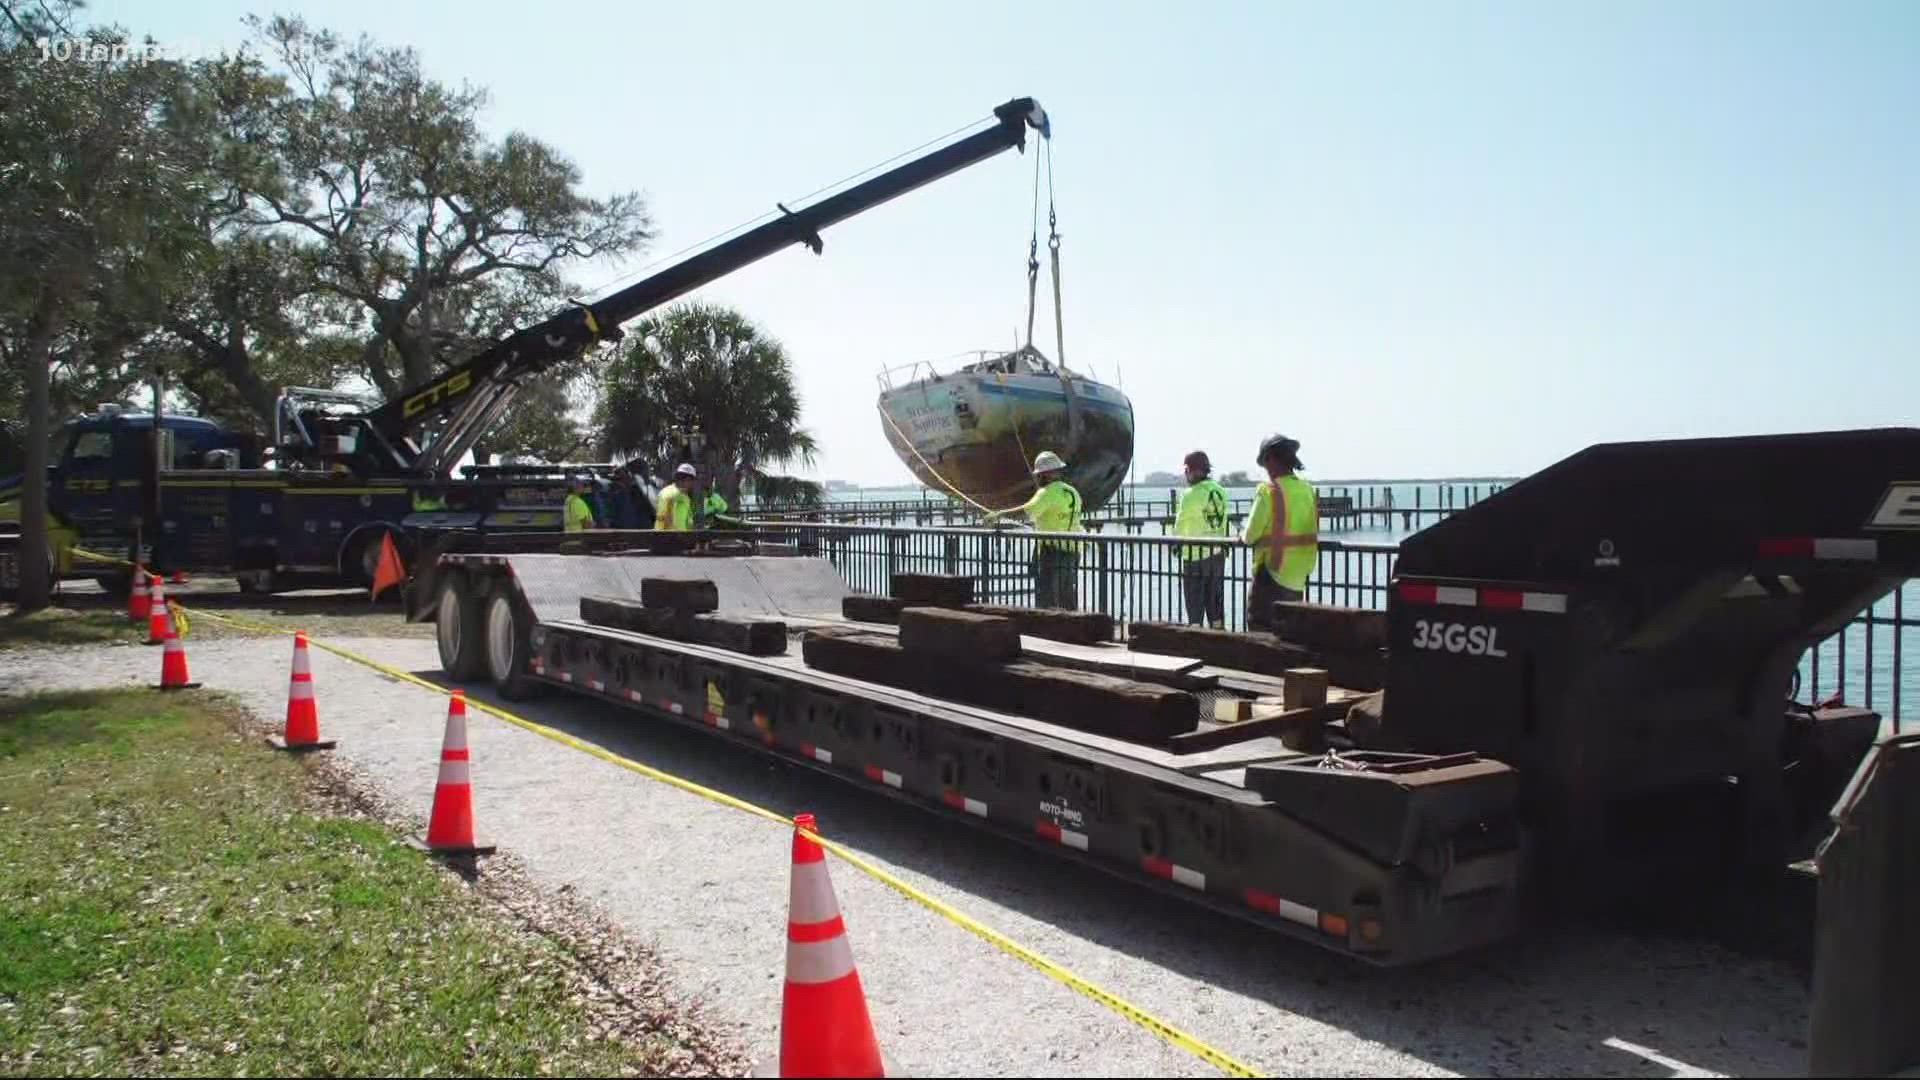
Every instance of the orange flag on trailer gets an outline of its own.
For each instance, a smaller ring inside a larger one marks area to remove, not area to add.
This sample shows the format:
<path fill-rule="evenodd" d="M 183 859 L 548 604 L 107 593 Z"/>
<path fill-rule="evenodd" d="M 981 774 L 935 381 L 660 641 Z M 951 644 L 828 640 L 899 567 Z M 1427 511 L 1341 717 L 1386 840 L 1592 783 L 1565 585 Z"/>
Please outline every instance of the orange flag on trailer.
<path fill-rule="evenodd" d="M 392 534 L 385 531 L 382 535 L 382 549 L 371 587 L 370 600 L 377 600 L 380 593 L 390 586 L 404 583 L 404 568 L 392 540 Z"/>

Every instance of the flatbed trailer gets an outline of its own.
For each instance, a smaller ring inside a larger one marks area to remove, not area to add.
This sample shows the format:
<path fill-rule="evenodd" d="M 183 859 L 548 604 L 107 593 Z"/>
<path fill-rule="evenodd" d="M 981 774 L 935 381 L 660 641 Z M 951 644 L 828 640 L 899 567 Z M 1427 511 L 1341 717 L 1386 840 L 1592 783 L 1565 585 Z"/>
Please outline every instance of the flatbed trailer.
<path fill-rule="evenodd" d="M 1657 906 L 1708 896 L 1688 876 L 1702 874 L 1739 898 L 1743 873 L 1780 873 L 1811 849 L 1827 811 L 1876 737 L 1880 718 L 1862 709 L 1811 709 L 1790 702 L 1794 669 L 1805 650 L 1914 573 L 1920 547 L 1920 430 L 1596 446 L 1408 540 L 1388 600 L 1384 692 L 1333 691 L 1308 741 L 1199 723 L 1208 738 L 1142 743 L 1098 733 L 1074 718 L 974 705 L 823 670 L 807 662 L 806 634 L 843 632 L 846 589 L 829 561 L 741 536 L 645 533 L 503 538 L 448 537 L 410 588 L 409 617 L 436 620 L 443 664 L 455 680 L 488 678 L 510 699 L 552 689 L 584 695 L 798 764 L 1376 965 L 1405 966 L 1514 936 L 1539 901 L 1648 898 Z M 647 578 L 712 580 L 723 615 L 781 620 L 789 638 L 785 654 L 760 657 L 587 618 L 582 600 L 638 601 Z M 1025 636 L 1025 658 L 1189 689 L 1206 700 L 1259 696 L 1273 677 L 1110 644 L 1077 647 Z M 1654 505 L 1662 488 L 1642 481 L 1679 472 L 1700 482 L 1683 505 Z M 1573 510 L 1530 530 L 1520 523 L 1560 504 L 1616 507 L 1613 517 Z M 1823 478 L 1810 498 L 1779 480 L 1802 473 Z"/>

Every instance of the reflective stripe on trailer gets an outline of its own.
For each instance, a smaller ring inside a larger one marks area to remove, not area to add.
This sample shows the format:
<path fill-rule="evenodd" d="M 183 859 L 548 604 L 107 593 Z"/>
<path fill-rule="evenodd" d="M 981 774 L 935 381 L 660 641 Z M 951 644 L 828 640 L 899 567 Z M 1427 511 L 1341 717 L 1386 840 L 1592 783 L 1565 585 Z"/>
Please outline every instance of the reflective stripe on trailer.
<path fill-rule="evenodd" d="M 606 689 L 606 684 L 600 680 L 594 679 L 590 679 L 586 682 L 589 688 L 597 692 L 604 692 Z"/>
<path fill-rule="evenodd" d="M 1039 836 L 1081 851 L 1087 851 L 1089 847 L 1089 839 L 1086 834 L 1062 827 L 1054 823 L 1041 819 L 1036 822 L 1036 832 Z"/>
<path fill-rule="evenodd" d="M 987 804 L 978 800 L 966 797 L 955 791 L 950 790 L 943 792 L 942 799 L 949 806 L 983 818 L 988 817 L 988 808 Z"/>
<path fill-rule="evenodd" d="M 1250 907 L 1273 914 L 1312 929 L 1316 929 L 1333 936 L 1343 936 L 1347 933 L 1348 925 L 1346 917 L 1320 912 L 1308 906 L 1253 888 L 1243 890 L 1243 899 Z"/>
<path fill-rule="evenodd" d="M 832 752 L 809 743 L 803 743 L 800 748 L 803 756 L 811 757 L 823 763 L 832 763 L 833 759 Z"/>
<path fill-rule="evenodd" d="M 631 689 L 625 691 L 627 698 L 634 702 L 644 704 L 644 696 L 638 691 Z"/>
<path fill-rule="evenodd" d="M 1401 600 L 1411 603 L 1448 605 L 1562 614 L 1567 611 L 1567 598 L 1565 594 L 1536 592 L 1514 589 L 1444 586 L 1431 583 L 1402 580 L 1398 582 L 1396 591 Z"/>
<path fill-rule="evenodd" d="M 867 765 L 864 770 L 864 774 L 871 780 L 898 789 L 903 787 L 903 778 L 897 773 L 872 765 Z"/>
<path fill-rule="evenodd" d="M 1205 875 L 1197 871 L 1173 863 L 1167 860 L 1151 856 L 1143 856 L 1141 862 L 1142 868 L 1156 876 L 1172 880 L 1198 890 L 1204 891 L 1206 887 Z"/>
<path fill-rule="evenodd" d="M 1799 557 L 1827 561 L 1876 561 L 1878 557 L 1877 541 L 1869 539 L 1831 538 L 1774 538 L 1762 540 L 1757 548 L 1760 557 Z"/>
<path fill-rule="evenodd" d="M 730 730 L 730 722 L 725 715 L 709 711 L 704 714 L 703 719 L 708 726 L 723 730 Z"/>
<path fill-rule="evenodd" d="M 684 709 L 682 705 L 670 699 L 662 697 L 659 702 L 659 706 L 675 715 L 684 715 Z"/>

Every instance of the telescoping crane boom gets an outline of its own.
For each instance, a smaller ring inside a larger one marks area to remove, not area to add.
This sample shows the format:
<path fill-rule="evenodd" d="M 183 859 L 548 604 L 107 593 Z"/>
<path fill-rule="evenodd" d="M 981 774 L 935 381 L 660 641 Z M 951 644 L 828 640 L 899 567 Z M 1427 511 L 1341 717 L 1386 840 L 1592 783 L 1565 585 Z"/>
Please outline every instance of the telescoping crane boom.
<path fill-rule="evenodd" d="M 508 407 L 528 378 L 597 344 L 622 339 L 621 324 L 798 242 L 822 254 L 821 230 L 1013 147 L 1024 152 L 1029 126 L 1050 140 L 1050 123 L 1043 109 L 1031 98 L 1017 98 L 995 108 L 993 126 L 932 151 L 801 209 L 780 206 L 781 216 L 687 258 L 598 301 L 576 305 L 494 343 L 484 351 L 371 412 L 367 420 L 384 441 L 396 448 L 409 446 L 409 434 L 444 416 L 438 436 L 412 459 L 411 472 L 443 478 Z"/>

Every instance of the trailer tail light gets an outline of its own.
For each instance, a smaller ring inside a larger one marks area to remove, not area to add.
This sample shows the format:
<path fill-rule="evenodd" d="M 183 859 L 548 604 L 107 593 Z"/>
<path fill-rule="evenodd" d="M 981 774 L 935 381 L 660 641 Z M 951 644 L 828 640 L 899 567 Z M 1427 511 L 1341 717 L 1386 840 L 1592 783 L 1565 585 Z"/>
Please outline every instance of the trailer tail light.
<path fill-rule="evenodd" d="M 1807 558 L 1824 561 L 1876 561 L 1878 557 L 1877 540 L 1867 539 L 1794 537 L 1764 539 L 1759 542 L 1758 553 L 1760 557 Z"/>
<path fill-rule="evenodd" d="M 1360 920 L 1360 935 L 1367 943 L 1377 943 L 1381 938 L 1383 930 L 1380 920 L 1371 917 Z"/>
<path fill-rule="evenodd" d="M 1321 931 L 1333 936 L 1344 937 L 1348 935 L 1349 929 L 1348 920 L 1344 916 L 1322 912 L 1319 917 L 1319 927 Z M 1367 921 L 1373 923 L 1376 935 L 1378 931 L 1378 924 L 1372 920 Z"/>

